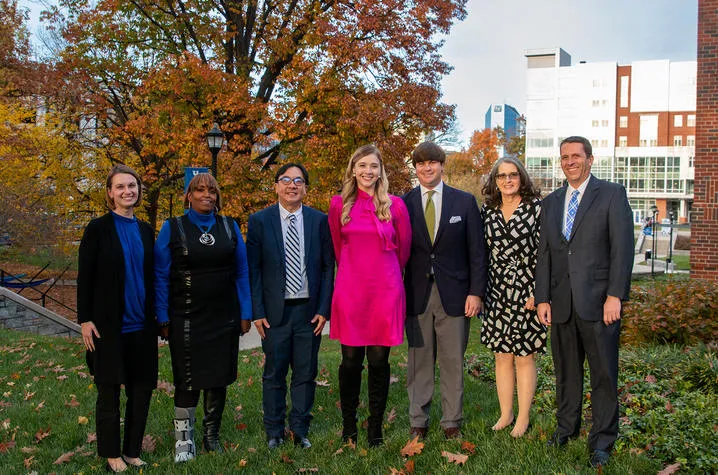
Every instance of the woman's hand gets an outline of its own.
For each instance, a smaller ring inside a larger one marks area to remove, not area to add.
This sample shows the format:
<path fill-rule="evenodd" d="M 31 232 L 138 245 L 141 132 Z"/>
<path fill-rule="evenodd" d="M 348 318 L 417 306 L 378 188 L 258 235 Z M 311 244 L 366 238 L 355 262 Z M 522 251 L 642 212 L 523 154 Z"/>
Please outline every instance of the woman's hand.
<path fill-rule="evenodd" d="M 251 320 L 248 320 L 242 319 L 240 323 L 240 335 L 243 335 L 249 332 L 251 328 Z"/>
<path fill-rule="evenodd" d="M 81 324 L 81 331 L 83 342 L 85 347 L 88 351 L 93 352 L 95 348 L 93 336 L 97 338 L 101 338 L 99 333 L 96 327 L 93 322 L 85 322 Z"/>
<path fill-rule="evenodd" d="M 527 310 L 535 310 L 535 301 L 533 296 L 532 296 L 527 299 L 527 300 L 524 307 Z"/>

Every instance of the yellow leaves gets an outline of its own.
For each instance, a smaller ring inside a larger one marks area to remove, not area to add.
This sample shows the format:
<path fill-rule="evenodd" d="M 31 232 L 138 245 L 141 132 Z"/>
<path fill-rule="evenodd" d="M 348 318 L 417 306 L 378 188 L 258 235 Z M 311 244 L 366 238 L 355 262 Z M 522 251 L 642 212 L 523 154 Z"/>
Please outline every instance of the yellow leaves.
<path fill-rule="evenodd" d="M 84 425 L 88 424 L 89 421 L 87 417 L 83 416 L 78 416 L 78 424 L 80 425 Z"/>

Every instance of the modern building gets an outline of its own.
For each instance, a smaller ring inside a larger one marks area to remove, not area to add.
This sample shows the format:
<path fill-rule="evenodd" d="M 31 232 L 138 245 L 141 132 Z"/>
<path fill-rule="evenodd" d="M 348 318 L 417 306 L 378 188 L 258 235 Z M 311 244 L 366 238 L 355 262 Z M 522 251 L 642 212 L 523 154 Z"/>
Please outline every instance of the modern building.
<path fill-rule="evenodd" d="M 526 162 L 528 171 L 545 193 L 562 185 L 564 177 L 560 166 L 559 145 L 563 138 L 578 134 L 589 139 L 593 146 L 594 161 L 592 171 L 598 177 L 623 184 L 627 190 L 636 223 L 651 215 L 651 206 L 658 206 L 658 220 L 668 218 L 668 213 L 673 211 L 681 223 L 689 220 L 693 198 L 696 115 L 696 61 L 674 62 L 667 60 L 636 61 L 628 65 L 619 65 L 615 62 L 579 63 L 572 66 L 570 55 L 561 48 L 526 50 L 527 66 L 526 144 Z"/>
<path fill-rule="evenodd" d="M 520 115 L 516 109 L 512 106 L 507 104 L 491 104 L 488 108 L 485 115 L 485 128 L 490 129 L 494 129 L 500 126 L 503 130 L 507 141 L 512 137 L 521 134 L 519 119 Z M 505 148 L 502 146 L 496 148 L 500 157 L 505 156 Z"/>

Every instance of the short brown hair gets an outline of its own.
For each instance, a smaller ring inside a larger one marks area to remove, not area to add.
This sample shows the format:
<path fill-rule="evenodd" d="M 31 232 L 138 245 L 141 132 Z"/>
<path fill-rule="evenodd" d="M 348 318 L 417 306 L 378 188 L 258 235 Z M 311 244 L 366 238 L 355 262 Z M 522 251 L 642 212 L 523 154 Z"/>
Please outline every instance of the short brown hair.
<path fill-rule="evenodd" d="M 189 196 L 198 186 L 203 185 L 211 189 L 214 189 L 217 195 L 217 200 L 215 204 L 217 214 L 222 208 L 222 199 L 218 184 L 214 176 L 209 173 L 199 173 L 193 177 L 188 186 L 184 198 L 184 205 L 185 209 L 189 208 Z"/>
<path fill-rule="evenodd" d="M 131 168 L 123 164 L 116 164 L 110 171 L 107 177 L 106 184 L 106 191 L 110 191 L 112 187 L 112 179 L 119 174 L 128 174 L 134 177 L 137 183 L 138 193 L 137 199 L 134 205 L 134 208 L 138 206 L 142 199 L 142 183 L 138 174 Z M 116 206 L 113 199 L 106 192 L 105 197 L 107 206 L 110 210 L 114 210 Z"/>
<path fill-rule="evenodd" d="M 443 149 L 435 143 L 430 141 L 426 141 L 418 145 L 411 154 L 412 163 L 415 167 L 417 163 L 429 161 L 435 161 L 443 164 L 446 159 L 446 155 Z"/>

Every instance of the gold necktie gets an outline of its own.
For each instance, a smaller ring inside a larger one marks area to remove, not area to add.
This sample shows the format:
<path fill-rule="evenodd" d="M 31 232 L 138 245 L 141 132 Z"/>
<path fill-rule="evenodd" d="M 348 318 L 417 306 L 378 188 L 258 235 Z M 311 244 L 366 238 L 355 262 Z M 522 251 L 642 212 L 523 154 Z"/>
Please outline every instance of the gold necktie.
<path fill-rule="evenodd" d="M 434 190 L 429 190 L 427 193 L 427 199 L 426 206 L 424 212 L 425 219 L 431 243 L 434 244 L 435 218 L 435 208 L 434 203 L 432 198 L 435 192 Z"/>

